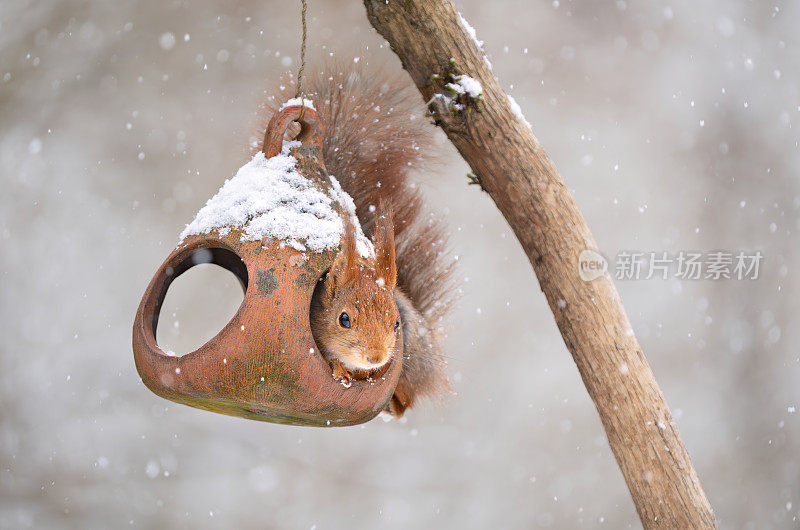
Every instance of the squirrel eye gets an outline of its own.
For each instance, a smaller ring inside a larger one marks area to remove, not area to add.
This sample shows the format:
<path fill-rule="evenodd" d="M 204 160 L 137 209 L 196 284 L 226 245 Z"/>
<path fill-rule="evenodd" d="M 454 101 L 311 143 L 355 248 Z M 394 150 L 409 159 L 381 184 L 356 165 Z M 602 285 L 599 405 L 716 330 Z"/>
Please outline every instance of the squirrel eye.
<path fill-rule="evenodd" d="M 346 312 L 342 312 L 339 317 L 339 323 L 342 327 L 350 329 L 351 325 L 350 318 L 349 316 Z"/>
<path fill-rule="evenodd" d="M 399 318 L 395 323 L 394 328 L 394 330 L 397 330 L 399 328 L 400 324 Z"/>

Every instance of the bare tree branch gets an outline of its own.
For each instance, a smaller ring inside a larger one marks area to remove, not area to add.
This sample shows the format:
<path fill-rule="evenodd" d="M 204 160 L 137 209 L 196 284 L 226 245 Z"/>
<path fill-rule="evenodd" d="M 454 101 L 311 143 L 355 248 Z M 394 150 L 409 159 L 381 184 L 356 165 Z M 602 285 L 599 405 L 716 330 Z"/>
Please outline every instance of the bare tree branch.
<path fill-rule="evenodd" d="M 668 407 L 633 332 L 609 274 L 585 282 L 578 273 L 579 253 L 597 246 L 582 215 L 551 160 L 501 88 L 479 46 L 467 30 L 450 0 L 363 0 L 371 23 L 387 40 L 418 87 L 434 117 L 472 169 L 482 188 L 491 196 L 519 239 L 533 266 L 562 335 L 601 418 L 609 441 L 645 528 L 715 528 L 715 518 Z M 480 83 L 481 93 L 477 97 L 469 80 L 464 75 Z"/>

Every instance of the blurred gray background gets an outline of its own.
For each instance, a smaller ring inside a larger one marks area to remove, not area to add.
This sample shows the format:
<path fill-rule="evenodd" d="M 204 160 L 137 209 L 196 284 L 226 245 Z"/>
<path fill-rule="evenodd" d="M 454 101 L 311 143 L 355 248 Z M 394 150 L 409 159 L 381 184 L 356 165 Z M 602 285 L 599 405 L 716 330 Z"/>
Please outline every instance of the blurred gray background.
<path fill-rule="evenodd" d="M 147 283 L 198 209 L 245 160 L 246 143 L 260 122 L 255 110 L 279 75 L 297 68 L 300 8 L 293 1 L 135 2 L 10 0 L 0 7 L 0 528 L 228 527 L 233 528 L 638 528 L 640 524 L 595 412 L 521 248 L 488 197 L 466 181 L 468 168 L 440 134 L 449 157 L 443 172 L 424 178 L 426 196 L 453 228 L 453 251 L 461 257 L 464 298 L 452 319 L 446 348 L 457 395 L 443 406 L 414 409 L 405 421 L 334 430 L 284 427 L 217 415 L 165 402 L 142 386 L 133 363 L 130 341 L 134 312 Z M 798 241 L 800 197 L 797 123 L 800 117 L 799 2 L 458 1 L 459 9 L 478 31 L 502 84 L 515 96 L 579 202 L 603 252 L 612 259 L 619 251 L 762 250 L 764 260 L 758 281 L 662 280 L 617 281 L 629 317 L 673 411 L 722 528 L 798 528 L 800 522 L 800 353 L 798 349 Z M 160 330 L 161 344 L 186 353 L 213 335 L 234 311 L 241 297 L 230 274 L 198 267 L 174 284 Z M 310 0 L 309 53 L 393 69 L 401 65 L 368 24 L 361 2 Z"/>

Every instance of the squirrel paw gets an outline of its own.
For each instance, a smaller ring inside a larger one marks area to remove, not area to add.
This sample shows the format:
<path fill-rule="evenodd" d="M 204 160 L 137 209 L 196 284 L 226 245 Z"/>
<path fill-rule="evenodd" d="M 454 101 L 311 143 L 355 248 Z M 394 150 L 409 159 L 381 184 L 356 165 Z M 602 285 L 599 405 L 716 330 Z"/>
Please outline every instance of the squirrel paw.
<path fill-rule="evenodd" d="M 333 361 L 332 365 L 333 373 L 333 378 L 339 381 L 345 388 L 349 388 L 352 384 L 352 374 L 349 369 L 344 366 L 341 362 L 337 361 Z"/>

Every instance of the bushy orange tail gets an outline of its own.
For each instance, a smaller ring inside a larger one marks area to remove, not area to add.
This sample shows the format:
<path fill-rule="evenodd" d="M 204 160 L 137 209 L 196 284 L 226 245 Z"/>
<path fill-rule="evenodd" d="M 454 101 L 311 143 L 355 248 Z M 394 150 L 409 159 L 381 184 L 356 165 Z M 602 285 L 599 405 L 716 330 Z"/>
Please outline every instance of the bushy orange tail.
<path fill-rule="evenodd" d="M 429 171 L 438 154 L 434 152 L 433 127 L 425 116 L 421 98 L 405 74 L 365 73 L 362 68 L 329 64 L 308 79 L 306 97 L 312 100 L 326 127 L 323 149 L 325 165 L 329 173 L 338 179 L 343 189 L 353 197 L 358 218 L 367 236 L 373 234 L 381 200 L 392 213 L 396 250 L 397 284 L 432 328 L 436 328 L 455 302 L 457 290 L 453 277 L 454 270 L 443 223 L 427 210 L 418 187 L 410 175 Z M 283 92 L 287 100 L 293 90 L 290 84 Z M 281 105 L 282 99 L 268 103 L 273 106 Z"/>

